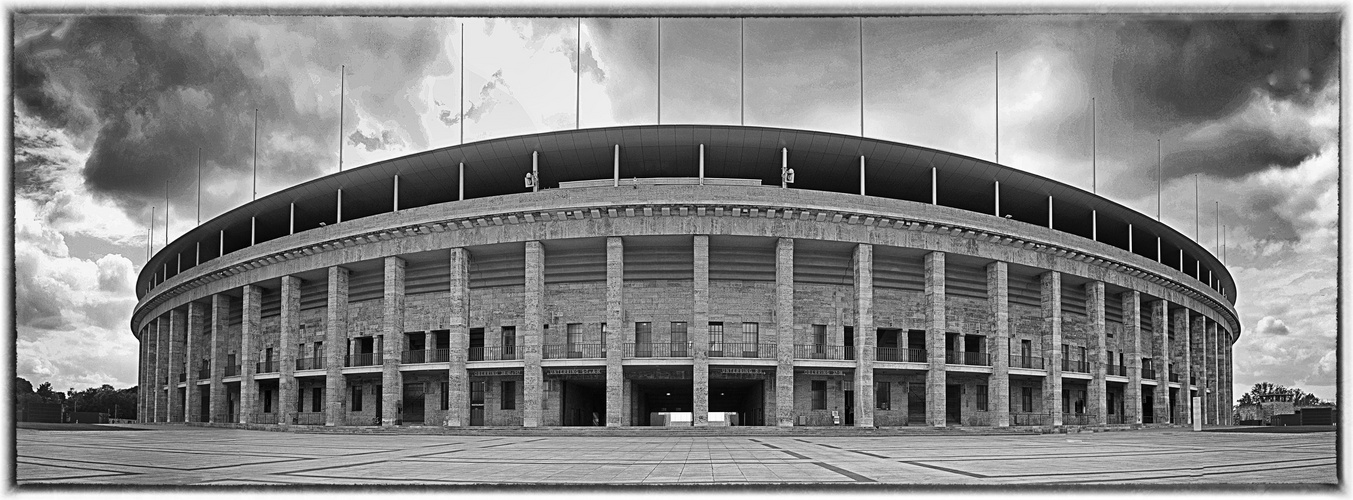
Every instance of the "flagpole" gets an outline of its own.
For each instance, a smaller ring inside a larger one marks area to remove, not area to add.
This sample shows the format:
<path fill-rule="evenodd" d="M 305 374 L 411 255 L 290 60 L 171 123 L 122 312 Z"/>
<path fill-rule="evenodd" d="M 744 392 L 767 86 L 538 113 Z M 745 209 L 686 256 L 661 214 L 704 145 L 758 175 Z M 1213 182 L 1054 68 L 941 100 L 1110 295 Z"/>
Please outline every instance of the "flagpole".
<path fill-rule="evenodd" d="M 340 114 L 339 145 L 339 158 L 338 169 L 341 173 L 343 166 L 343 126 L 345 106 L 345 65 L 341 65 L 340 74 Z"/>
<path fill-rule="evenodd" d="M 740 125 L 745 126 L 745 35 L 745 19 L 740 19 L 740 74 Z"/>
<path fill-rule="evenodd" d="M 464 24 L 462 21 L 461 26 L 461 43 L 460 47 L 461 57 L 461 66 L 460 70 L 461 74 L 460 97 L 460 118 L 459 123 L 460 127 L 460 144 L 464 145 L 464 84 L 466 72 L 464 62 L 465 51 L 464 38 Z"/>
<path fill-rule="evenodd" d="M 577 39 L 577 59 L 575 69 L 576 78 L 575 95 L 575 129 L 580 129 L 580 91 L 581 69 L 581 17 L 578 18 Z"/>
<path fill-rule="evenodd" d="M 1157 217 L 1158 221 L 1161 220 L 1161 187 L 1162 183 L 1161 176 L 1161 152 L 1160 139 L 1157 140 L 1158 150 L 1157 181 L 1158 181 L 1157 205 Z"/>
<path fill-rule="evenodd" d="M 201 224 L 201 161 L 200 155 L 201 149 L 199 146 L 197 153 L 197 172 L 198 176 L 197 197 L 197 225 Z"/>
<path fill-rule="evenodd" d="M 660 16 L 657 20 L 657 29 L 656 33 L 657 49 L 656 51 L 657 55 L 656 59 L 657 63 L 656 67 L 657 71 L 657 123 L 661 125 L 661 20 Z"/>
<path fill-rule="evenodd" d="M 860 79 L 860 136 L 864 138 L 864 123 L 865 119 L 864 112 L 864 81 L 863 40 L 863 18 L 859 18 L 859 42 L 860 46 L 859 55 Z"/>
<path fill-rule="evenodd" d="M 257 190 L 257 140 L 258 118 L 258 108 L 255 109 L 254 124 L 254 134 L 253 139 L 254 139 L 253 162 L 253 175 L 252 196 L 254 200 L 256 200 Z"/>
<path fill-rule="evenodd" d="M 995 51 L 995 77 L 994 81 L 995 95 L 995 107 L 995 159 L 996 163 L 999 163 L 999 51 Z"/>
<path fill-rule="evenodd" d="M 167 178 L 165 181 L 166 215 L 165 234 L 165 244 L 166 248 L 169 238 L 169 219 L 170 215 L 169 208 L 169 183 Z"/>

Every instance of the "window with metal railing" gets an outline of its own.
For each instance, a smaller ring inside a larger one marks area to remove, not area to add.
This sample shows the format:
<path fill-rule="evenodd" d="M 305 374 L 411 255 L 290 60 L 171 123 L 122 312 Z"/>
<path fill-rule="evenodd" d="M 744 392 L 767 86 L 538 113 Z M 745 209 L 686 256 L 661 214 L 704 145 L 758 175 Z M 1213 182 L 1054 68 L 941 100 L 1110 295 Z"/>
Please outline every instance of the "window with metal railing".
<path fill-rule="evenodd" d="M 723 355 L 724 347 L 724 326 L 722 322 L 710 322 L 708 326 L 709 328 L 709 355 L 718 357 Z"/>

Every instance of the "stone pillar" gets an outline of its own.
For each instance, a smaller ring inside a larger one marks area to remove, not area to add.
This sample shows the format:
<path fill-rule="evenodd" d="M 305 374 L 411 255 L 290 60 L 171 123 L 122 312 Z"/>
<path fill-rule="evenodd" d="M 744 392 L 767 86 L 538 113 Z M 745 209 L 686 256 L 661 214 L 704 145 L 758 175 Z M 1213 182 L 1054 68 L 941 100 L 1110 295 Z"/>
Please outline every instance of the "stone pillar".
<path fill-rule="evenodd" d="M 1186 424 L 1192 424 L 1192 407 L 1190 374 L 1192 373 L 1191 346 L 1192 329 L 1190 327 L 1190 311 L 1186 308 L 1181 308 L 1175 312 L 1173 319 L 1177 340 L 1180 347 L 1180 352 L 1178 356 L 1181 369 L 1177 371 L 1180 377 L 1179 405 L 1181 418 L 1177 423 Z"/>
<path fill-rule="evenodd" d="M 204 308 L 201 303 L 195 301 L 187 303 L 187 344 L 185 351 L 187 383 L 185 407 L 185 422 L 201 422 L 201 393 L 198 386 L 200 361 L 201 357 L 204 325 Z"/>
<path fill-rule="evenodd" d="M 210 423 L 226 423 L 225 418 L 227 412 L 226 401 L 226 389 L 223 381 L 227 357 L 227 346 L 228 338 L 227 331 L 230 297 L 223 294 L 213 294 L 211 298 L 211 314 L 210 357 L 209 413 L 208 418 Z"/>
<path fill-rule="evenodd" d="M 239 423 L 254 423 L 254 412 L 257 405 L 259 395 L 254 377 L 256 372 L 255 358 L 256 342 L 260 333 L 261 309 L 261 299 L 262 289 L 256 285 L 244 285 L 242 293 L 243 298 L 240 359 L 242 376 L 240 384 L 240 408 Z"/>
<path fill-rule="evenodd" d="M 776 290 L 775 315 L 777 344 L 776 349 L 775 402 L 775 418 L 778 426 L 794 426 L 794 345 L 795 341 L 793 304 L 794 298 L 793 270 L 794 266 L 794 240 L 790 238 L 779 238 L 776 247 Z"/>
<path fill-rule="evenodd" d="M 696 234 L 693 238 L 693 313 L 692 324 L 689 329 L 693 346 L 693 426 L 703 427 L 708 426 L 709 378 L 708 357 L 709 333 L 708 329 L 709 313 L 709 236 Z"/>
<path fill-rule="evenodd" d="M 399 368 L 404 343 L 405 261 L 398 257 L 391 256 L 384 259 L 383 324 L 381 426 L 392 426 L 402 424 L 402 378 Z"/>
<path fill-rule="evenodd" d="M 1232 407 L 1235 401 L 1233 391 L 1234 387 L 1233 378 L 1233 354 L 1234 336 L 1228 331 L 1226 331 L 1227 340 L 1224 346 L 1225 354 L 1225 360 L 1224 371 L 1226 379 L 1226 383 L 1224 388 L 1225 400 L 1227 405 L 1225 413 L 1226 417 L 1225 423 L 1228 425 L 1235 425 L 1235 415 Z"/>
<path fill-rule="evenodd" d="M 1203 421 L 1210 426 L 1215 426 L 1216 422 L 1216 414 L 1218 414 L 1218 397 L 1216 397 L 1218 374 L 1218 369 L 1216 369 L 1216 350 L 1218 350 L 1218 335 L 1216 335 L 1216 322 L 1207 322 L 1207 387 L 1208 391 L 1207 396 L 1207 414 Z"/>
<path fill-rule="evenodd" d="M 169 355 L 169 346 L 172 341 L 172 337 L 170 333 L 170 320 L 167 314 L 157 318 L 156 343 L 157 352 L 156 359 L 156 375 L 154 383 L 156 408 L 154 413 L 156 422 L 168 422 L 168 400 L 167 395 L 169 366 L 170 362 Z"/>
<path fill-rule="evenodd" d="M 607 325 L 604 342 L 606 350 L 606 427 L 621 426 L 627 418 L 629 407 L 625 398 L 625 381 L 622 365 L 623 343 L 623 243 L 621 237 L 607 237 L 606 242 L 606 311 Z"/>
<path fill-rule="evenodd" d="M 987 266 L 987 293 L 990 322 L 988 328 L 992 336 L 989 343 L 989 350 L 993 355 L 992 364 L 993 370 L 988 381 L 990 402 L 989 409 L 993 417 L 990 425 L 998 427 L 1006 427 L 1010 426 L 1009 380 L 1010 337 L 1009 332 L 1008 285 L 1008 264 L 1002 261 L 995 261 Z"/>
<path fill-rule="evenodd" d="M 279 393 L 278 424 L 289 425 L 295 417 L 297 401 L 300 396 L 295 375 L 295 360 L 298 356 L 296 350 L 299 337 L 300 290 L 301 280 L 294 276 L 282 276 L 280 294 L 280 318 L 279 347 L 280 351 L 279 372 Z"/>
<path fill-rule="evenodd" d="M 874 326 L 873 283 L 872 276 L 873 268 L 873 247 L 869 244 L 857 244 L 854 254 L 854 289 L 856 300 L 855 336 L 854 345 L 856 362 L 855 379 L 855 426 L 860 427 L 874 427 L 875 396 L 874 391 L 874 364 L 877 338 Z"/>
<path fill-rule="evenodd" d="M 1165 423 L 1170 422 L 1168 390 L 1168 372 L 1170 356 L 1170 351 L 1168 341 L 1168 320 L 1167 316 L 1168 304 L 1165 300 L 1157 300 L 1151 303 L 1152 311 L 1153 342 L 1154 349 L 1153 362 L 1156 373 L 1157 386 L 1154 395 L 1154 423 Z"/>
<path fill-rule="evenodd" d="M 1040 276 L 1040 301 L 1042 313 L 1045 320 L 1042 338 L 1043 354 L 1047 374 L 1043 383 L 1043 412 L 1050 414 L 1051 425 L 1058 426 L 1063 425 L 1062 390 L 1062 337 L 1061 332 L 1062 302 L 1060 273 L 1056 271 L 1048 271 Z"/>
<path fill-rule="evenodd" d="M 145 395 L 147 391 L 145 382 L 146 340 L 145 327 L 135 332 L 138 344 L 137 373 L 137 387 L 138 389 L 136 403 L 136 422 L 143 422 Z"/>
<path fill-rule="evenodd" d="M 1194 319 L 1194 324 L 1192 328 L 1191 345 L 1191 363 L 1196 373 L 1197 385 L 1193 388 L 1199 398 L 1201 419 L 1203 424 L 1207 423 L 1206 416 L 1211 408 L 1207 395 L 1209 368 L 1206 362 L 1208 321 L 1204 315 L 1196 315 Z"/>
<path fill-rule="evenodd" d="M 926 383 L 926 424 L 937 428 L 946 426 L 946 389 L 945 356 L 946 309 L 945 294 L 945 254 L 941 252 L 931 252 L 924 256 L 924 269 L 925 277 L 924 294 L 926 302 L 925 312 L 928 368 Z"/>
<path fill-rule="evenodd" d="M 470 253 L 464 248 L 451 248 L 449 254 L 449 269 L 448 320 L 449 338 L 448 409 L 445 415 L 445 425 L 453 427 L 469 426 L 469 378 L 466 364 L 467 358 L 469 327 L 469 269 Z"/>
<path fill-rule="evenodd" d="M 543 418 L 543 375 L 541 367 L 543 337 L 545 285 L 544 281 L 545 251 L 542 243 L 538 241 L 526 241 L 525 246 L 525 311 L 523 391 L 523 427 L 535 427 L 541 425 Z"/>
<path fill-rule="evenodd" d="M 170 357 L 168 391 L 168 421 L 178 423 L 184 422 L 186 417 L 184 412 L 186 389 L 182 395 L 178 389 L 180 375 L 185 371 L 187 358 L 185 352 L 187 332 L 186 308 L 175 308 L 169 313 L 171 326 Z"/>
<path fill-rule="evenodd" d="M 1129 381 L 1125 389 L 1124 399 L 1125 399 L 1124 424 L 1142 424 L 1141 373 L 1141 314 L 1140 291 L 1129 291 L 1121 294 L 1124 327 L 1123 331 L 1125 344 L 1123 348 L 1126 352 L 1125 358 Z"/>
<path fill-rule="evenodd" d="M 1105 425 L 1107 421 L 1107 397 L 1105 357 L 1106 353 L 1105 284 L 1100 281 L 1092 281 L 1085 284 L 1087 318 L 1089 319 L 1088 344 L 1089 359 L 1092 378 L 1087 388 L 1088 410 L 1093 416 L 1094 425 Z"/>
<path fill-rule="evenodd" d="M 325 360 L 326 373 L 325 406 L 326 410 L 325 425 L 330 426 L 346 425 L 346 381 L 342 371 L 346 354 L 345 349 L 347 342 L 347 320 L 349 269 L 335 266 L 328 268 L 326 315 L 326 339 Z"/>

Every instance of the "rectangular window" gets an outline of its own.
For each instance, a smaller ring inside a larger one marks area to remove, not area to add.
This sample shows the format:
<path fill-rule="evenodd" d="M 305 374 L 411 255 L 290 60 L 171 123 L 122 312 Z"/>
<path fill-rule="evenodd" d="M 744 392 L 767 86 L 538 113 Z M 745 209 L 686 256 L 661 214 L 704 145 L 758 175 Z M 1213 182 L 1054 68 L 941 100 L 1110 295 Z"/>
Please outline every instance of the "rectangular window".
<path fill-rule="evenodd" d="M 875 392 L 876 410 L 890 410 L 890 383 L 886 382 L 875 382 Z"/>
<path fill-rule="evenodd" d="M 826 380 L 812 380 L 811 383 L 812 410 L 826 410 Z"/>
<path fill-rule="evenodd" d="M 509 360 L 516 359 L 516 334 L 514 326 L 503 326 L 501 335 L 502 343 L 502 354 L 501 359 Z"/>
<path fill-rule="evenodd" d="M 723 322 L 709 322 L 709 329 L 710 351 L 719 352 L 723 352 L 724 335 Z"/>
<path fill-rule="evenodd" d="M 515 390 L 516 386 L 515 381 L 506 380 L 501 382 L 501 409 L 506 410 L 512 410 L 516 409 L 516 405 Z"/>
<path fill-rule="evenodd" d="M 485 387 L 486 381 L 479 380 L 481 381 L 471 381 L 470 386 L 470 401 L 472 405 L 484 405 Z"/>
<path fill-rule="evenodd" d="M 577 350 L 577 346 L 583 343 L 583 331 L 581 323 L 570 323 L 566 325 L 566 341 L 569 351 L 573 352 Z"/>
<path fill-rule="evenodd" d="M 1106 393 L 1106 397 L 1107 415 L 1115 415 L 1114 393 L 1108 392 Z"/>
<path fill-rule="evenodd" d="M 652 344 L 652 327 L 651 322 L 635 322 L 635 340 L 636 344 Z"/>
<path fill-rule="evenodd" d="M 321 361 L 325 355 L 323 347 L 323 342 L 315 342 L 313 345 L 313 357 L 316 361 L 312 367 L 317 368 L 323 365 Z"/>
<path fill-rule="evenodd" d="M 744 322 L 742 325 L 742 335 L 743 333 L 742 342 L 745 344 L 753 346 L 759 344 L 759 324 L 754 322 Z"/>
<path fill-rule="evenodd" d="M 1021 394 L 1022 412 L 1033 412 L 1033 387 L 1021 387 Z"/>
<path fill-rule="evenodd" d="M 265 351 L 265 363 L 269 365 L 273 362 L 273 347 L 268 347 Z"/>
<path fill-rule="evenodd" d="M 350 401 L 350 411 L 357 412 L 362 411 L 362 392 L 360 386 L 353 386 Z"/>
<path fill-rule="evenodd" d="M 812 340 L 814 347 L 814 353 L 820 354 L 825 352 L 826 338 L 826 325 L 813 324 L 812 327 Z"/>
<path fill-rule="evenodd" d="M 1031 340 L 1027 339 L 1023 339 L 1021 342 L 1021 355 L 1024 359 L 1028 359 L 1032 357 L 1032 351 Z"/>
<path fill-rule="evenodd" d="M 449 410 L 449 382 L 440 382 L 440 410 Z"/>
<path fill-rule="evenodd" d="M 311 407 L 313 412 L 318 412 L 322 411 L 324 396 L 324 387 L 316 387 L 312 389 Z"/>
<path fill-rule="evenodd" d="M 1086 348 L 1082 346 L 1083 347 L 1079 347 L 1079 361 L 1083 361 L 1084 362 L 1089 360 L 1086 356 Z"/>
<path fill-rule="evenodd" d="M 988 385 L 976 385 L 976 403 L 978 411 L 988 411 Z"/>
<path fill-rule="evenodd" d="M 687 322 L 671 322 L 671 343 L 675 346 L 680 345 L 684 349 L 688 341 L 688 326 Z"/>

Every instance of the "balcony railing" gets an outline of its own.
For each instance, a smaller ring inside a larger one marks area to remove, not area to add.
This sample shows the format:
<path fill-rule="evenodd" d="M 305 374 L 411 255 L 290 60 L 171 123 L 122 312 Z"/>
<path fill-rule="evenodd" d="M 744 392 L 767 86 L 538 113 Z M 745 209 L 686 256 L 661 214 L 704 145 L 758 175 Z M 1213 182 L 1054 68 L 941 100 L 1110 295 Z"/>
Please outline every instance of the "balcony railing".
<path fill-rule="evenodd" d="M 241 365 L 229 365 L 224 367 L 224 376 L 227 377 L 240 375 L 241 371 Z"/>
<path fill-rule="evenodd" d="M 483 347 L 470 347 L 468 353 L 468 361 L 518 360 L 522 359 L 523 349 L 517 346 L 487 346 Z"/>
<path fill-rule="evenodd" d="M 1021 412 L 1016 412 L 1012 411 L 1010 414 L 1010 425 L 1015 426 L 1036 426 L 1051 425 L 1051 415 L 1047 413 Z"/>
<path fill-rule="evenodd" d="M 876 360 L 881 361 L 908 362 L 926 362 L 928 361 L 925 349 L 906 349 L 887 347 L 877 348 Z"/>
<path fill-rule="evenodd" d="M 683 358 L 692 356 L 689 343 L 626 343 L 624 346 L 624 357 L 633 358 L 668 357 L 672 357 Z"/>
<path fill-rule="evenodd" d="M 325 412 L 300 412 L 293 414 L 293 424 L 298 425 L 325 425 Z"/>
<path fill-rule="evenodd" d="M 256 362 L 256 373 L 274 373 L 279 371 L 279 362 L 275 360 L 273 361 Z"/>
<path fill-rule="evenodd" d="M 211 372 L 210 368 L 203 368 L 198 371 L 198 379 L 211 379 Z"/>
<path fill-rule="evenodd" d="M 277 424 L 279 415 L 275 407 L 273 412 L 265 412 L 261 410 L 255 412 L 253 415 L 252 423 L 259 424 Z"/>
<path fill-rule="evenodd" d="M 710 343 L 708 350 L 708 357 L 743 358 L 774 358 L 773 345 L 753 343 Z"/>
<path fill-rule="evenodd" d="M 1170 382 L 1177 383 L 1181 380 L 1180 379 L 1178 374 L 1172 371 L 1171 370 L 1168 374 L 1168 381 Z"/>
<path fill-rule="evenodd" d="M 1088 361 L 1063 359 L 1063 364 L 1062 369 L 1064 372 L 1089 373 L 1089 365 Z"/>
<path fill-rule="evenodd" d="M 838 360 L 854 360 L 854 348 L 850 347 L 819 344 L 804 345 L 800 344 L 795 344 L 795 359 L 815 359 Z"/>
<path fill-rule="evenodd" d="M 1106 375 L 1127 376 L 1127 371 L 1126 366 L 1122 365 L 1114 365 L 1110 364 L 1106 366 Z"/>
<path fill-rule="evenodd" d="M 299 358 L 295 360 L 295 370 L 308 370 L 321 369 L 325 367 L 324 358 L 310 357 L 312 358 Z"/>
<path fill-rule="evenodd" d="M 349 354 L 345 359 L 345 366 L 350 367 L 371 366 L 383 363 L 383 356 L 381 352 L 368 352 L 368 353 Z"/>
<path fill-rule="evenodd" d="M 447 362 L 449 361 L 449 349 L 432 349 L 430 350 L 407 350 L 402 352 L 401 357 L 401 363 L 408 364 Z"/>
<path fill-rule="evenodd" d="M 1155 371 L 1149 368 L 1143 367 L 1141 370 L 1141 378 L 1146 379 L 1150 379 L 1154 380 L 1156 377 Z"/>
<path fill-rule="evenodd" d="M 966 352 L 950 351 L 946 353 L 946 363 L 960 365 L 986 366 L 990 366 L 990 358 L 988 353 L 978 352 Z"/>
<path fill-rule="evenodd" d="M 1039 357 L 1011 355 L 1010 360 L 1010 368 L 1044 369 L 1043 359 Z"/>
<path fill-rule="evenodd" d="M 1063 425 L 1092 425 L 1095 420 L 1095 415 L 1086 413 L 1063 413 Z"/>
<path fill-rule="evenodd" d="M 589 344 L 548 344 L 543 346 L 543 358 L 548 359 L 572 359 L 595 358 L 603 358 L 606 356 L 605 345 L 600 343 L 591 343 Z"/>
<path fill-rule="evenodd" d="M 1119 413 L 1106 415 L 1105 424 L 1123 424 L 1123 416 L 1121 413 Z"/>

